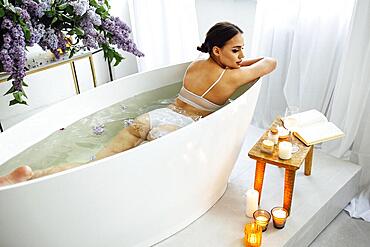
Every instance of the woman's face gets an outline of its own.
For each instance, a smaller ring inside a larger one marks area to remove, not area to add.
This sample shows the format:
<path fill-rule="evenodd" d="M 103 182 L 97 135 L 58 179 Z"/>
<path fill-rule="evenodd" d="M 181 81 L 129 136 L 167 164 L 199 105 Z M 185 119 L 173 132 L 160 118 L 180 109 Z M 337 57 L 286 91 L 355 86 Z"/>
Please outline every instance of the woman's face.
<path fill-rule="evenodd" d="M 243 57 L 244 59 L 244 51 L 243 53 L 244 45 L 244 39 L 241 33 L 237 33 L 234 37 L 227 41 L 223 47 L 214 52 L 220 63 L 226 67 L 236 69 L 241 67 L 240 62 L 241 64 Z"/>

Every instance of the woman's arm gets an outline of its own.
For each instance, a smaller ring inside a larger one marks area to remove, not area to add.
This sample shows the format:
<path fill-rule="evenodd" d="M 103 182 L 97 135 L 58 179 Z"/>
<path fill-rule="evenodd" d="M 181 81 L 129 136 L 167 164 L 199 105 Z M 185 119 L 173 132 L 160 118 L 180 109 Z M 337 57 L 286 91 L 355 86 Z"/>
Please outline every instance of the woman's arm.
<path fill-rule="evenodd" d="M 256 57 L 258 58 L 253 58 L 247 59 L 241 62 L 240 65 L 243 66 L 249 66 L 256 63 L 257 62 L 263 59 L 265 57 Z"/>
<path fill-rule="evenodd" d="M 236 86 L 240 86 L 248 83 L 273 71 L 276 67 L 277 61 L 273 58 L 268 57 L 264 57 L 250 65 L 242 67 L 239 69 L 232 70 L 232 79 L 236 84 Z"/>

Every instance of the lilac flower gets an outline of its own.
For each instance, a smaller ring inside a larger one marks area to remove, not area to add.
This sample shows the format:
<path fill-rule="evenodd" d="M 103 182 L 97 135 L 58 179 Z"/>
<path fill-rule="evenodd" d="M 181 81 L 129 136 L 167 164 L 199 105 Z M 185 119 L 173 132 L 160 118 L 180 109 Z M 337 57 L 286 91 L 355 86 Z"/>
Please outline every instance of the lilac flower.
<path fill-rule="evenodd" d="M 135 55 L 136 56 L 140 57 L 144 56 L 144 54 L 138 50 L 136 46 L 131 38 L 129 38 L 129 34 L 131 31 L 131 29 L 117 17 L 111 17 L 102 21 L 102 27 L 112 34 L 112 44 L 116 44 L 118 48 L 131 53 Z"/>
<path fill-rule="evenodd" d="M 30 16 L 26 9 L 23 9 L 19 7 L 17 7 L 15 8 L 17 12 L 23 20 L 27 22 L 28 21 L 30 21 Z"/>
<path fill-rule="evenodd" d="M 69 3 L 73 8 L 76 15 L 80 16 L 84 15 L 89 7 L 89 1 L 87 0 L 77 0 Z"/>
<path fill-rule="evenodd" d="M 114 46 L 127 51 L 137 56 L 143 56 L 130 37 L 131 30 L 128 25 L 121 21 L 119 18 L 110 16 L 108 12 L 101 12 L 100 5 L 103 5 L 105 9 L 108 9 L 108 5 L 105 0 L 92 1 L 90 6 L 89 0 L 19 0 L 17 1 L 8 1 L 12 11 L 6 11 L 4 16 L 0 19 L 0 31 L 3 35 L 0 39 L 0 62 L 4 71 L 9 73 L 13 86 L 9 92 L 14 94 L 15 100 L 10 104 L 19 103 L 24 103 L 20 97 L 25 94 L 22 87 L 24 78 L 26 74 L 26 46 L 40 45 L 45 50 L 49 50 L 54 53 L 55 57 L 59 58 L 60 54 L 81 49 L 81 45 L 88 49 L 102 47 L 105 55 L 109 55 L 110 63 L 114 58 L 118 64 L 123 58 L 116 52 Z M 75 36 L 80 43 L 67 45 L 67 34 Z M 72 7 L 73 13 L 69 10 L 71 9 L 68 5 Z M 98 13 L 96 8 L 99 8 Z"/>
<path fill-rule="evenodd" d="M 31 0 L 23 0 L 23 5 L 26 10 L 27 8 L 28 13 L 32 16 L 39 18 L 43 17 L 45 13 L 45 11 L 47 11 L 51 9 L 51 0 L 42 0 L 39 2 L 38 2 Z"/>
<path fill-rule="evenodd" d="M 58 47 L 58 37 L 55 33 L 55 30 L 51 28 L 47 28 L 46 30 L 45 28 L 45 32 L 40 42 L 40 46 L 45 50 L 48 49 L 52 50 L 56 50 Z"/>
<path fill-rule="evenodd" d="M 10 30 L 13 26 L 13 22 L 8 18 L 4 18 L 2 23 L 1 26 L 2 29 L 6 29 Z"/>
<path fill-rule="evenodd" d="M 86 16 L 88 20 L 90 20 L 92 24 L 96 26 L 100 26 L 101 24 L 101 17 L 95 12 L 95 8 L 89 8 L 91 9 L 87 10 L 86 15 L 88 16 Z"/>
<path fill-rule="evenodd" d="M 29 46 L 32 46 L 34 44 L 38 44 L 43 36 L 44 36 L 45 30 L 45 25 L 41 23 L 33 25 L 32 31 L 31 33 L 31 37 L 29 42 Z"/>
<path fill-rule="evenodd" d="M 92 127 L 93 133 L 96 135 L 100 135 L 104 132 L 105 128 L 104 130 L 105 127 L 104 124 L 99 124 L 97 125 Z"/>

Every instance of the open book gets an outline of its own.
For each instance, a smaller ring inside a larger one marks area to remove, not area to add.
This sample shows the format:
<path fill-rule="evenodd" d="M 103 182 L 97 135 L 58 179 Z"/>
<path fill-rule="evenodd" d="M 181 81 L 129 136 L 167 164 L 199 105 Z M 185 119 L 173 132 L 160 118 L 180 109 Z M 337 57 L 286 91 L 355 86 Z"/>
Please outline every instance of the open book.
<path fill-rule="evenodd" d="M 334 123 L 328 121 L 326 117 L 322 113 L 318 111 L 313 109 L 308 111 L 303 112 L 292 115 L 283 119 L 284 125 L 286 128 L 293 131 L 295 136 L 308 146 L 316 144 L 326 141 L 333 140 L 344 136 L 343 131 L 338 128 Z M 290 121 L 289 118 L 293 118 L 294 121 Z"/>

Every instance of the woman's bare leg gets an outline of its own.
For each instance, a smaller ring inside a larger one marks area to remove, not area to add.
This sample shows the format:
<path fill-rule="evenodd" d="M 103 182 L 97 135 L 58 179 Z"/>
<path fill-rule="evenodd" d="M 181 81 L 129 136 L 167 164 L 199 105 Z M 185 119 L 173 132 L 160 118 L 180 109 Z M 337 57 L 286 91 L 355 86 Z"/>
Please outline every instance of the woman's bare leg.
<path fill-rule="evenodd" d="M 19 167 L 14 170 L 7 175 L 3 176 L 0 177 L 0 187 L 25 181 L 31 179 L 31 178 L 33 174 L 32 169 L 28 166 L 22 166 L 20 167 Z"/>
<path fill-rule="evenodd" d="M 148 133 L 150 128 L 149 115 L 147 114 L 143 114 L 135 119 L 133 124 L 123 129 L 110 141 L 106 147 L 99 151 L 96 155 L 96 160 L 101 159 L 132 148 L 138 145 L 146 139 Z M 40 170 L 33 171 L 29 166 L 23 166 L 19 167 L 7 175 L 3 176 L 0 176 L 0 187 L 29 180 L 52 174 L 69 169 L 85 164 L 90 162 L 84 163 L 72 163 L 55 166 Z"/>
<path fill-rule="evenodd" d="M 97 160 L 119 153 L 125 151 L 141 144 L 146 138 L 150 129 L 149 114 L 143 114 L 135 119 L 135 121 L 129 126 L 123 129 L 108 143 L 106 147 L 99 151 L 96 155 Z"/>

